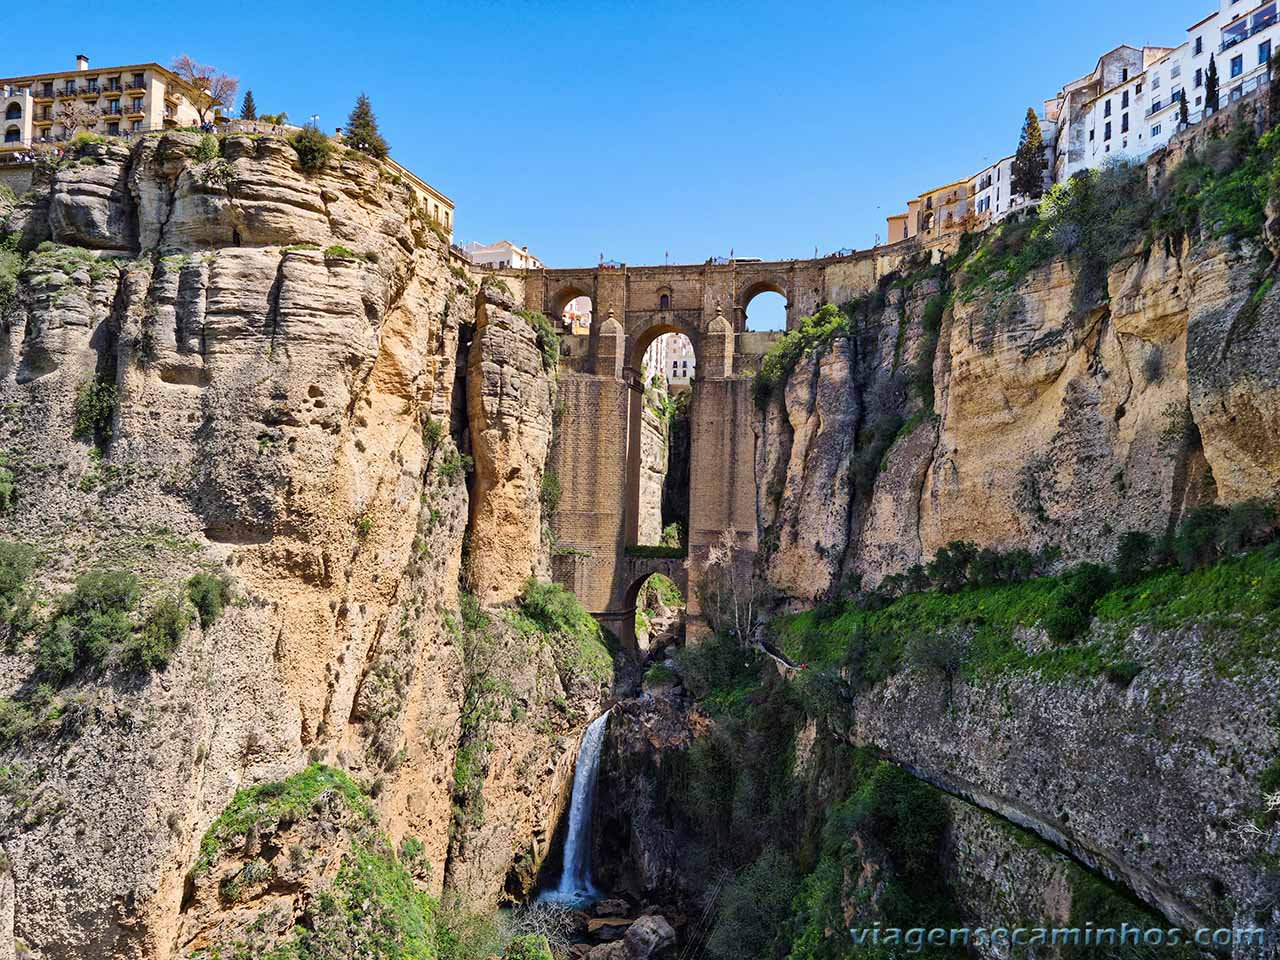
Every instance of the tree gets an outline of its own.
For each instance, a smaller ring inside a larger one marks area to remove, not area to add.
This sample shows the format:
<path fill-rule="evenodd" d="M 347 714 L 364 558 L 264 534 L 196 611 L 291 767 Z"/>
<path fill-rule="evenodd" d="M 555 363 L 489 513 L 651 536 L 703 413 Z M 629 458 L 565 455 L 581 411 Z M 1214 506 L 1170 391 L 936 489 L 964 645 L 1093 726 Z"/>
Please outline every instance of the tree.
<path fill-rule="evenodd" d="M 1216 112 L 1219 105 L 1219 81 L 1215 58 L 1211 53 L 1205 84 L 1205 102 L 1206 112 Z"/>
<path fill-rule="evenodd" d="M 345 141 L 351 147 L 379 159 L 385 158 L 389 152 L 388 144 L 379 131 L 377 121 L 366 93 L 361 93 L 349 117 L 345 133 Z"/>
<path fill-rule="evenodd" d="M 207 122 L 210 111 L 216 106 L 224 106 L 232 103 L 238 88 L 238 79 L 230 76 L 211 65 L 199 64 L 186 54 L 182 54 L 172 62 L 170 69 L 192 88 L 190 97 L 199 117 L 201 124 Z"/>
<path fill-rule="evenodd" d="M 250 89 L 245 92 L 240 111 L 240 118 L 244 120 L 257 120 L 256 104 L 254 99 L 252 90 Z"/>
<path fill-rule="evenodd" d="M 57 117 L 69 136 L 73 135 L 82 130 L 90 130 L 97 126 L 102 116 L 101 111 L 81 101 L 74 100 L 66 103 L 62 108 Z"/>
<path fill-rule="evenodd" d="M 1186 97 L 1184 93 L 1180 98 L 1179 111 L 1179 122 L 1180 126 L 1185 127 L 1189 124 L 1189 115 Z"/>
<path fill-rule="evenodd" d="M 1043 175 L 1045 165 L 1043 136 L 1034 108 L 1028 108 L 1019 143 L 1012 165 L 1012 193 L 1035 199 L 1041 198 L 1044 190 Z"/>

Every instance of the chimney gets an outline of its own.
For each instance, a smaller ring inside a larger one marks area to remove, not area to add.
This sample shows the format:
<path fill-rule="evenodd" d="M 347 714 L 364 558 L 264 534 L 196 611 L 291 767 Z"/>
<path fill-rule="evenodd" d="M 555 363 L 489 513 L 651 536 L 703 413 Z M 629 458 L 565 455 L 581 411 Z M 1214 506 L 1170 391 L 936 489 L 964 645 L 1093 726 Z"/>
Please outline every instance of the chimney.
<path fill-rule="evenodd" d="M 76 57 L 76 68 L 77 72 L 87 71 L 89 68 L 89 58 L 83 54 L 78 54 Z"/>

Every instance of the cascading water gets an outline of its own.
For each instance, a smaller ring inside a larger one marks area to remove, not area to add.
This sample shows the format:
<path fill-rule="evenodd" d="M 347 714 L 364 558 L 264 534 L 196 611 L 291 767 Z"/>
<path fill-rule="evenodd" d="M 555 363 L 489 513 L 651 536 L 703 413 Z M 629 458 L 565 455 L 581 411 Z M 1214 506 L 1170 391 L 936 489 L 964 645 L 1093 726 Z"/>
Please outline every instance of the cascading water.
<path fill-rule="evenodd" d="M 607 711 L 591 723 L 586 730 L 578 752 L 573 785 L 568 829 L 565 842 L 562 871 L 558 887 L 541 895 L 546 899 L 577 904 L 594 899 L 597 895 L 591 880 L 591 829 L 596 785 L 600 756 L 609 715 Z"/>

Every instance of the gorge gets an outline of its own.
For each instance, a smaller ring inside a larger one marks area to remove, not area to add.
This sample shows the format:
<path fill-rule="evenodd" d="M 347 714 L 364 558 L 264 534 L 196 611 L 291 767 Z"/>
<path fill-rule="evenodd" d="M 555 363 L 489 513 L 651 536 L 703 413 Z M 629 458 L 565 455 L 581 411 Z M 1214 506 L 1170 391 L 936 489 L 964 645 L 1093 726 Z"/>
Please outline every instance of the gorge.
<path fill-rule="evenodd" d="M 581 957 L 620 960 L 665 956 L 835 958 L 853 955 L 851 927 L 1106 926 L 1262 931 L 1263 940 L 1162 949 L 1175 956 L 1270 957 L 1280 932 L 1280 546 L 1280 290 L 1275 289 L 1280 143 L 1261 94 L 1182 135 L 1144 168 L 1119 166 L 1056 187 L 1038 213 L 930 248 L 916 242 L 807 262 L 480 272 L 457 256 L 403 179 L 350 148 L 308 171 L 286 137 L 172 132 L 126 142 L 90 137 L 39 169 L 29 194 L 0 193 L 0 752 L 0 958 Z M 643 435 L 668 430 L 638 371 L 649 339 L 672 330 L 688 334 L 699 357 L 688 412 L 688 524 L 681 547 L 652 543 L 660 467 L 642 485 Z M 776 287 L 788 295 L 788 332 L 770 337 L 743 329 L 750 297 Z M 975 944 L 947 955 L 1102 957 L 1102 947 Z M 595 303 L 591 335 L 561 334 L 553 321 L 571 296 Z M 538 913 L 537 903 L 595 888 L 600 905 Z M 660 603 L 663 631 L 634 629 Z"/>

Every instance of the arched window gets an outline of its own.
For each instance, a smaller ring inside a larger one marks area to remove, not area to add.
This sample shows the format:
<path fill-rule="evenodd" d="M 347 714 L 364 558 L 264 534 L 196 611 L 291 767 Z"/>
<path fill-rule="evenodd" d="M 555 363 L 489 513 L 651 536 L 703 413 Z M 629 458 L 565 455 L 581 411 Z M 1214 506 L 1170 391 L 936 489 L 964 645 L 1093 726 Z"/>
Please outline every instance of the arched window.
<path fill-rule="evenodd" d="M 670 310 L 670 296 L 664 292 L 660 297 L 659 309 L 664 310 Z"/>
<path fill-rule="evenodd" d="M 22 116 L 22 106 L 18 103 L 10 103 L 6 110 L 5 119 L 8 120 L 20 119 Z"/>
<path fill-rule="evenodd" d="M 15 126 L 11 126 L 6 129 L 4 139 L 4 143 L 16 143 L 21 141 L 21 132 L 19 127 Z"/>

